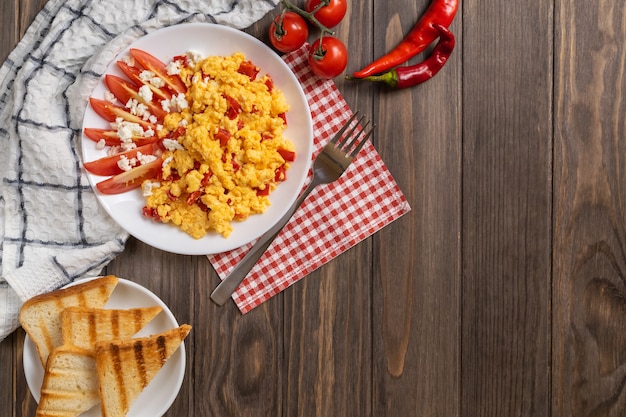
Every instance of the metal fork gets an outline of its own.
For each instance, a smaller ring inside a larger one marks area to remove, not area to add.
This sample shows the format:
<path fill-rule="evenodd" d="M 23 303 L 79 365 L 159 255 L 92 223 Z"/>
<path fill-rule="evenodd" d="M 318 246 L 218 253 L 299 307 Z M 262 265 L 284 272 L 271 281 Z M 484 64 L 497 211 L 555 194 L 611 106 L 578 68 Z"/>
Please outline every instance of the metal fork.
<path fill-rule="evenodd" d="M 231 296 L 258 260 L 292 216 L 301 204 L 316 186 L 329 183 L 339 179 L 366 142 L 373 132 L 374 125 L 365 134 L 365 130 L 370 124 L 369 120 L 360 131 L 357 128 L 365 116 L 360 117 L 357 122 L 353 124 L 358 114 L 358 110 L 352 116 L 335 135 L 316 158 L 313 165 L 313 177 L 311 182 L 285 214 L 272 228 L 262 235 L 242 260 L 229 275 L 215 289 L 211 295 L 211 299 L 219 305 L 223 305 Z"/>

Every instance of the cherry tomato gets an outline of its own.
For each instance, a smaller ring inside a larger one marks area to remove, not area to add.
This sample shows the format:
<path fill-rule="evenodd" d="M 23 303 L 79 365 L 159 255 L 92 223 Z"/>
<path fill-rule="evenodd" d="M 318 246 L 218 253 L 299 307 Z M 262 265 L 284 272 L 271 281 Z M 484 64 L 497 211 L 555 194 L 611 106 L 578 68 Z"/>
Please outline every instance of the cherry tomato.
<path fill-rule="evenodd" d="M 313 72 L 318 75 L 325 78 L 332 78 L 342 73 L 346 69 L 348 58 L 348 53 L 344 44 L 337 38 L 330 36 L 324 36 L 321 40 L 317 39 L 311 46 L 309 50 L 308 59 L 309 64 Z"/>
<path fill-rule="evenodd" d="M 342 20 L 346 13 L 347 8 L 347 4 L 346 0 L 330 0 L 328 5 L 321 7 L 314 15 L 317 20 L 323 25 L 329 28 L 336 26 Z M 308 12 L 312 12 L 323 0 L 306 0 L 305 9 Z"/>
<path fill-rule="evenodd" d="M 294 12 L 286 12 L 276 17 L 270 26 L 269 31 L 269 37 L 272 44 L 278 51 L 286 53 L 291 52 L 299 48 L 304 44 L 308 37 L 309 30 L 306 22 L 304 18 Z"/>

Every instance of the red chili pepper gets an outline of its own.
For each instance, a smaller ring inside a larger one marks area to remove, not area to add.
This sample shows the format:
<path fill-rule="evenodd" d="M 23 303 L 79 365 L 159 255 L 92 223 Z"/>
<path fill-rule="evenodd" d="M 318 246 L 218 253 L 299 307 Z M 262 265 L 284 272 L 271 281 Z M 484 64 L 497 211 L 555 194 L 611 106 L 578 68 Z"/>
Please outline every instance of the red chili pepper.
<path fill-rule="evenodd" d="M 375 61 L 361 70 L 351 74 L 355 78 L 362 78 L 381 73 L 403 63 L 424 50 L 429 45 L 439 36 L 438 31 L 434 28 L 434 24 L 438 24 L 448 28 L 452 22 L 458 9 L 458 0 L 432 0 L 428 8 L 413 28 L 403 40 L 390 52 Z"/>
<path fill-rule="evenodd" d="M 454 48 L 455 44 L 455 37 L 448 29 L 441 25 L 434 25 L 440 35 L 439 41 L 428 58 L 418 64 L 411 66 L 398 67 L 380 75 L 369 76 L 361 79 L 362 80 L 378 82 L 383 82 L 393 88 L 399 89 L 413 86 L 424 82 L 435 76 L 446 63 Z"/>

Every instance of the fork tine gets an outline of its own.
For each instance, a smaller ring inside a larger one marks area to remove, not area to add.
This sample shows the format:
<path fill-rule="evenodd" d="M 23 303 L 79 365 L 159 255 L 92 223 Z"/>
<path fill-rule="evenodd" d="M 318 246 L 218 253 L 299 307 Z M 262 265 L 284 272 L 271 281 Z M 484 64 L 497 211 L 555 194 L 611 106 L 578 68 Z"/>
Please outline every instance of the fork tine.
<path fill-rule="evenodd" d="M 369 138 L 372 136 L 375 126 L 376 125 L 373 125 L 361 141 L 351 153 L 350 152 L 350 157 L 354 158 L 360 151 Z"/>
<path fill-rule="evenodd" d="M 361 116 L 353 125 L 350 121 L 348 124 L 351 125 L 350 129 L 343 135 L 341 137 L 338 141 L 334 143 L 338 149 L 350 149 L 346 147 L 346 143 L 348 143 L 354 134 L 357 130 L 359 126 L 365 117 L 366 116 Z"/>
<path fill-rule="evenodd" d="M 360 111 L 356 111 L 344 124 L 340 130 L 333 137 L 330 141 L 330 143 L 336 144 L 337 142 L 343 135 L 346 130 L 357 116 L 359 112 Z"/>
<path fill-rule="evenodd" d="M 362 127 L 362 129 L 357 132 L 348 143 L 341 147 L 348 153 L 352 147 L 353 149 L 355 142 L 356 144 L 359 139 L 359 138 L 366 130 L 370 123 L 369 119 L 366 124 Z"/>

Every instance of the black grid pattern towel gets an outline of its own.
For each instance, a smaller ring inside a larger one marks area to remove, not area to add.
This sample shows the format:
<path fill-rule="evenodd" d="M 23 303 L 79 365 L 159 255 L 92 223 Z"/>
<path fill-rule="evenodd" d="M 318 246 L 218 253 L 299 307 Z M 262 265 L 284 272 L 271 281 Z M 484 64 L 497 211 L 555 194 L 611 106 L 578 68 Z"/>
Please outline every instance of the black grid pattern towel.
<path fill-rule="evenodd" d="M 25 36 L 0 69 L 0 341 L 17 328 L 19 308 L 24 301 L 35 295 L 55 289 L 81 277 L 99 274 L 104 266 L 124 249 L 127 234 L 116 225 L 100 207 L 81 169 L 78 142 L 82 119 L 88 96 L 111 60 L 132 41 L 156 29 L 185 22 L 210 22 L 242 29 L 252 24 L 276 6 L 279 0 L 50 0 L 31 26 Z"/>

